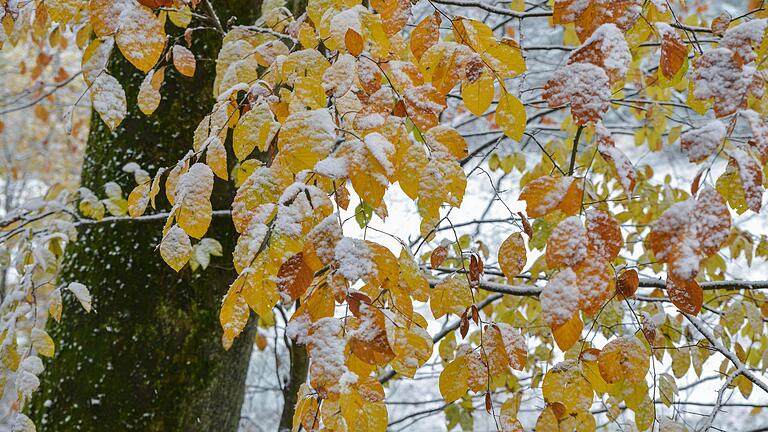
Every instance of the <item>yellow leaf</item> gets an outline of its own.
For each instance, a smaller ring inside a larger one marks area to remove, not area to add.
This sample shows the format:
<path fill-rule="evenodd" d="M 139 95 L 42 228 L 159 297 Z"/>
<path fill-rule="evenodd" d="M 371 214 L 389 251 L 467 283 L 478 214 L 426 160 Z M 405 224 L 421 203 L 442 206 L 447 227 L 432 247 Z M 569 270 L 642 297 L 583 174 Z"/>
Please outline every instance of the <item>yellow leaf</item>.
<path fill-rule="evenodd" d="M 212 218 L 212 207 L 210 199 L 213 188 L 213 173 L 209 167 L 202 163 L 194 163 L 189 170 L 180 177 L 175 189 L 175 196 L 177 209 L 176 220 L 179 226 L 189 235 L 195 238 L 202 238 L 207 230 Z"/>
<path fill-rule="evenodd" d="M 226 153 L 224 146 L 218 136 L 212 136 L 209 141 L 206 151 L 206 163 L 211 169 L 216 176 L 224 180 L 228 180 L 228 175 Z"/>
<path fill-rule="evenodd" d="M 81 66 L 83 77 L 87 84 L 91 84 L 105 71 L 107 64 L 114 46 L 114 39 L 110 37 L 99 38 L 93 39 L 86 48 L 83 54 Z"/>
<path fill-rule="evenodd" d="M 192 18 L 192 14 L 191 10 L 189 6 L 183 4 L 178 9 L 169 11 L 168 16 L 171 22 L 178 27 L 183 28 L 187 28 Z"/>
<path fill-rule="evenodd" d="M 416 60 L 419 61 L 424 53 L 433 45 L 438 42 L 440 36 L 439 31 L 439 27 L 441 20 L 439 12 L 435 11 L 433 14 L 425 18 L 416 25 L 411 34 L 410 43 L 410 48 Z"/>
<path fill-rule="evenodd" d="M 479 117 L 485 113 L 492 103 L 494 95 L 494 79 L 486 70 L 474 82 L 467 80 L 463 81 L 461 87 L 461 95 L 465 106 L 471 113 Z"/>
<path fill-rule="evenodd" d="M 122 4 L 113 0 L 89 0 L 88 4 L 90 20 L 94 33 L 98 36 L 105 36 L 114 35 L 117 29 L 120 19 Z"/>
<path fill-rule="evenodd" d="M 434 317 L 437 319 L 449 313 L 460 315 L 472 304 L 472 293 L 466 278 L 462 275 L 448 278 L 437 284 L 432 291 L 430 299 L 430 307 Z"/>
<path fill-rule="evenodd" d="M 37 328 L 33 328 L 31 333 L 31 337 L 32 347 L 36 350 L 38 354 L 47 357 L 53 357 L 55 350 L 55 346 L 54 342 L 47 332 L 43 330 Z"/>
<path fill-rule="evenodd" d="M 495 114 L 496 123 L 508 137 L 516 141 L 520 141 L 526 128 L 527 117 L 524 106 L 517 97 L 503 90 Z"/>
<path fill-rule="evenodd" d="M 57 22 L 61 25 L 68 23 L 74 18 L 75 18 L 80 9 L 85 5 L 85 1 L 81 0 L 49 0 L 45 2 L 45 6 L 52 20 Z"/>
<path fill-rule="evenodd" d="M 236 281 L 229 289 L 223 300 L 219 317 L 220 323 L 223 329 L 222 344 L 227 351 L 230 348 L 234 340 L 242 331 L 247 323 L 251 311 L 248 307 Z"/>
<path fill-rule="evenodd" d="M 572 177 L 563 177 L 557 178 L 549 176 L 542 176 L 525 185 L 518 199 L 526 201 L 527 207 L 527 215 L 530 217 L 541 217 L 545 216 L 556 209 L 560 209 L 567 215 L 571 215 L 577 213 L 581 206 L 582 195 L 581 182 Z"/>
<path fill-rule="evenodd" d="M 468 153 L 466 141 L 458 131 L 448 126 L 442 125 L 438 125 L 428 130 L 424 136 L 429 145 L 433 150 L 439 146 L 444 148 L 459 160 L 467 157 Z"/>
<path fill-rule="evenodd" d="M 370 393 L 364 390 L 360 392 L 355 388 L 348 392 L 342 393 L 340 399 L 340 407 L 342 416 L 343 416 L 350 431 L 359 431 L 382 432 L 386 430 L 388 422 L 388 415 L 386 405 L 380 400 L 372 401 L 366 400 L 363 395 L 367 397 Z M 381 391 L 383 395 L 383 389 Z"/>
<path fill-rule="evenodd" d="M 527 253 L 524 240 L 521 233 L 517 232 L 508 236 L 501 245 L 499 250 L 498 259 L 499 265 L 506 278 L 510 280 L 521 274 L 526 264 L 527 258 Z"/>
<path fill-rule="evenodd" d="M 151 115 L 157 108 L 161 100 L 161 95 L 159 91 L 159 86 L 155 87 L 153 84 L 153 77 L 155 73 L 154 71 L 150 71 L 146 76 L 139 88 L 139 91 L 137 99 L 137 103 L 140 110 L 147 116 Z"/>
<path fill-rule="evenodd" d="M 286 120 L 280 132 L 278 142 L 279 152 L 277 158 L 288 167 L 291 172 L 296 173 L 306 169 L 312 169 L 318 161 L 325 158 L 330 152 L 336 140 L 335 125 L 327 109 L 318 109 L 310 111 L 304 111 L 291 114 Z"/>
<path fill-rule="evenodd" d="M 592 404 L 594 395 L 592 387 L 587 380 L 583 376 L 580 364 L 572 360 L 568 360 L 557 364 L 547 372 L 542 385 L 542 392 L 545 399 L 548 403 L 552 403 L 557 402 L 562 403 L 569 412 L 573 412 L 581 410 L 588 410 Z"/>
<path fill-rule="evenodd" d="M 136 186 L 129 195 L 128 200 L 128 212 L 131 217 L 138 217 L 144 214 L 149 201 L 150 182 L 146 182 Z"/>
<path fill-rule="evenodd" d="M 640 340 L 632 336 L 623 336 L 615 339 L 609 342 L 602 350 L 599 355 L 598 362 L 600 373 L 607 383 L 612 384 L 621 381 L 625 381 L 630 383 L 637 382 L 644 380 L 649 366 L 649 354 Z"/>
<path fill-rule="evenodd" d="M 270 110 L 268 104 L 260 104 L 255 107 L 241 116 L 238 123 L 233 132 L 233 150 L 238 160 L 243 160 L 256 148 L 260 151 L 266 151 L 280 126 L 280 124 L 274 120 L 274 116 Z"/>
<path fill-rule="evenodd" d="M 441 373 L 439 379 L 439 389 L 442 396 L 448 404 L 463 397 L 469 389 L 467 381 L 468 379 L 467 356 L 460 356 L 453 361 L 447 364 Z"/>
<path fill-rule="evenodd" d="M 194 76 L 196 67 L 196 62 L 194 54 L 188 49 L 181 45 L 174 45 L 172 49 L 172 58 L 175 68 L 183 75 L 190 77 Z"/>
<path fill-rule="evenodd" d="M 520 49 L 514 41 L 504 41 L 491 44 L 482 56 L 485 61 L 501 79 L 507 79 L 512 78 L 526 71 L 526 66 Z"/>
<path fill-rule="evenodd" d="M 581 337 L 581 333 L 583 329 L 583 323 L 578 312 L 577 312 L 564 324 L 553 329 L 553 336 L 559 348 L 564 352 L 574 345 Z"/>
<path fill-rule="evenodd" d="M 164 49 L 166 36 L 163 24 L 147 6 L 134 4 L 128 7 L 116 6 L 123 9 L 119 17 L 120 26 L 115 36 L 115 42 L 125 58 L 141 71 L 146 73 L 157 63 Z"/>
<path fill-rule="evenodd" d="M 177 272 L 189 261 L 192 248 L 190 238 L 178 225 L 174 225 L 165 235 L 161 242 L 160 249 L 161 256 L 165 262 Z"/>
<path fill-rule="evenodd" d="M 49 315 L 54 318 L 58 322 L 60 322 L 62 310 L 62 299 L 60 290 L 57 289 L 51 292 L 49 300 Z"/>

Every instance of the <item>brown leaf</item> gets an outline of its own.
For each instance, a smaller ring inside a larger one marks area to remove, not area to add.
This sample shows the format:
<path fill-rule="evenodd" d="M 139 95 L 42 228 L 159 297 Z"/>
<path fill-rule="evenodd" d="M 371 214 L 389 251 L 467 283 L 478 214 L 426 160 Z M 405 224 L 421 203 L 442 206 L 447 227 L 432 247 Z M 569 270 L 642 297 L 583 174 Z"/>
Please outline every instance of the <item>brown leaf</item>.
<path fill-rule="evenodd" d="M 617 293 L 625 298 L 630 298 L 634 295 L 638 288 L 639 284 L 639 277 L 637 271 L 633 269 L 630 269 L 623 272 L 618 276 L 616 289 Z"/>
<path fill-rule="evenodd" d="M 489 415 L 492 411 L 493 406 L 492 405 L 492 401 L 491 394 L 488 392 L 486 392 L 485 395 L 485 408 L 488 414 L 489 412 Z"/>
<path fill-rule="evenodd" d="M 299 253 L 291 257 L 283 263 L 278 271 L 277 278 L 277 287 L 280 292 L 291 300 L 295 300 L 305 293 L 307 289 L 310 285 L 314 277 L 314 273 L 311 268 L 307 265 L 303 257 L 303 252 Z"/>
<path fill-rule="evenodd" d="M 430 257 L 430 263 L 432 268 L 435 269 L 439 268 L 441 264 L 445 261 L 448 253 L 448 245 L 440 245 L 434 249 Z"/>
<path fill-rule="evenodd" d="M 713 20 L 710 27 L 714 36 L 722 36 L 727 30 L 730 24 L 732 19 L 731 15 L 727 12 L 723 12 Z"/>
<path fill-rule="evenodd" d="M 523 232 L 529 237 L 529 241 L 533 236 L 533 230 L 528 219 L 525 215 L 524 213 L 520 212 L 517 213 L 521 219 L 521 223 L 523 226 Z"/>
<path fill-rule="evenodd" d="M 462 337 L 462 339 L 465 338 L 468 332 L 469 328 L 469 319 L 468 319 L 466 311 L 465 312 L 461 317 L 460 322 L 460 333 Z"/>

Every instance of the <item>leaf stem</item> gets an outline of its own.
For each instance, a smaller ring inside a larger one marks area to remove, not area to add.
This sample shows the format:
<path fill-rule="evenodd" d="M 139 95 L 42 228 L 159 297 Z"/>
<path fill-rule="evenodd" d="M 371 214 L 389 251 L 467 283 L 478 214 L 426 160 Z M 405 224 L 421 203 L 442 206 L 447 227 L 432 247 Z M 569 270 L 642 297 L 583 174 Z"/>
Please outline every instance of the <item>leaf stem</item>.
<path fill-rule="evenodd" d="M 577 130 L 576 134 L 574 138 L 572 150 L 571 155 L 570 163 L 568 171 L 568 176 L 572 176 L 575 168 L 575 164 L 579 141 L 584 127 L 583 125 L 580 125 Z"/>

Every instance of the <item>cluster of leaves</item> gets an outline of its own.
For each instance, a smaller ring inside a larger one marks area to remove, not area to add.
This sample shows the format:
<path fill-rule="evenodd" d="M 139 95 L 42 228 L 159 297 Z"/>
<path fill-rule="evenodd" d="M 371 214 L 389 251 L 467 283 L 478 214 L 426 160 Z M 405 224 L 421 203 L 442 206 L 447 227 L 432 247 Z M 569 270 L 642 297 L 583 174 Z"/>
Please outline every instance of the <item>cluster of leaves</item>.
<path fill-rule="evenodd" d="M 215 104 L 197 128 L 191 150 L 174 166 L 159 169 L 154 176 L 132 163 L 125 167 L 137 184 L 125 199 L 117 183 L 108 183 L 105 200 L 81 189 L 79 209 L 86 218 L 143 217 L 162 189 L 171 204 L 159 252 L 174 270 L 205 268 L 222 247 L 206 235 L 215 213 L 211 200 L 215 182 L 232 181 L 238 188 L 230 213 L 239 237 L 232 257 L 237 274 L 221 304 L 222 345 L 227 349 L 243 331 L 253 310 L 269 324 L 276 306 L 295 307 L 287 329 L 295 343 L 305 345 L 311 361 L 308 382 L 302 386 L 294 416 L 294 429 L 385 430 L 388 422 L 384 388 L 386 370 L 411 378 L 432 357 L 435 341 L 444 366 L 437 387 L 447 403 L 481 394 L 501 430 L 523 430 L 517 415 L 524 387 L 512 370 L 530 372 L 530 388 L 540 388 L 547 406 L 538 414 L 536 430 L 595 430 L 592 402 L 605 397 L 612 420 L 624 406 L 633 411 L 638 430 L 654 427 L 656 380 L 649 387 L 649 363 L 671 356 L 674 376 L 684 377 L 691 363 L 699 376 L 710 347 L 735 347 L 738 356 L 720 370 L 748 397 L 752 384 L 743 367 L 768 363 L 754 352 L 767 352 L 768 341 L 762 336 L 765 296 L 752 291 L 742 299 L 706 297 L 700 281 L 724 278 L 726 266 L 718 252 L 728 245 L 732 258 L 753 253 L 755 239 L 732 226 L 731 213 L 760 212 L 768 147 L 763 62 L 768 51 L 764 11 L 735 20 L 721 16 L 708 29 L 695 13 L 683 24 L 664 1 L 554 0 L 547 11 L 553 26 L 563 28 L 568 57 L 540 87 L 540 102 L 521 101 L 523 91 L 511 85 L 526 75 L 525 49 L 513 37 L 501 37 L 484 21 L 447 15 L 430 2 L 431 12 L 409 28 L 413 5 L 407 0 L 375 0 L 368 7 L 355 0 L 309 0 L 306 13 L 296 18 L 280 2 L 264 2 L 258 22 L 226 29 L 216 63 Z M 385 195 L 395 183 L 419 210 L 421 245 L 435 240 L 447 208 L 460 208 L 467 188 L 466 164 L 472 159 L 466 137 L 449 121 L 456 110 L 485 118 L 508 140 L 518 143 L 528 139 L 534 118 L 559 125 L 569 139 L 547 142 L 539 163 L 527 170 L 527 160 L 494 151 L 489 167 L 521 171 L 519 200 L 526 203 L 526 213 L 510 214 L 520 226 L 498 247 L 498 272 L 485 270 L 490 251 L 464 237 L 445 241 L 420 258 L 404 242 L 397 256 L 384 245 L 345 234 L 340 214 L 358 197 L 357 218 L 363 226 L 389 215 Z M 129 104 L 120 83 L 104 70 L 114 47 L 145 75 L 136 103 L 149 116 L 160 103 L 166 66 L 193 77 L 196 63 L 190 28 L 181 42 L 165 38 L 165 20 L 185 29 L 199 9 L 196 1 L 38 1 L 31 21 L 5 7 L 4 28 L 17 36 L 25 25 L 40 36 L 51 23 L 82 23 L 76 39 L 87 42 L 81 65 L 95 111 L 111 129 L 120 126 Z M 678 140 L 691 162 L 702 166 L 688 193 L 667 181 L 656 185 L 651 166 L 635 167 L 614 138 L 610 123 L 618 110 L 642 124 L 634 134 L 636 144 L 655 151 Z M 706 301 L 714 308 L 729 308 L 715 342 L 706 337 L 693 348 L 673 348 L 683 335 L 682 320 L 698 314 Z M 643 269 L 666 275 L 666 296 L 682 314 L 664 309 L 661 289 L 637 295 Z M 435 340 L 427 331 L 429 320 L 456 315 L 456 328 Z M 677 386 L 669 374 L 657 377 L 665 403 L 673 401 Z M 36 301 L 50 302 L 56 316 L 56 293 L 50 297 L 13 299 L 17 314 Z M 681 104 L 684 110 L 712 117 L 699 127 L 674 115 Z M 635 315 L 629 299 L 639 308 L 635 331 L 620 330 L 626 310 Z M 531 290 L 516 297 L 513 287 L 498 282 L 529 278 Z M 707 50 L 690 35 L 703 31 L 718 37 Z M 594 327 L 608 340 L 599 350 L 588 338 Z M 499 390 L 513 394 L 498 409 L 491 395 Z M 717 179 L 713 164 L 724 157 L 729 165 Z M 740 333 L 761 348 L 745 353 Z M 489 291 L 507 292 L 497 307 Z M 69 287 L 87 305 L 81 284 Z M 733 136 L 735 130 L 749 129 L 748 140 Z M 555 343 L 565 355 L 562 362 L 552 352 Z M 508 9 L 510 16 L 524 20 L 526 13 Z M 545 252 L 526 267 L 534 249 Z M 49 353 L 47 342 L 32 348 Z M 431 316 L 418 307 L 428 301 Z M 29 293 L 40 292 L 29 278 Z M 670 431 L 681 425 L 664 421 Z M 584 320 L 593 322 L 585 336 Z"/>

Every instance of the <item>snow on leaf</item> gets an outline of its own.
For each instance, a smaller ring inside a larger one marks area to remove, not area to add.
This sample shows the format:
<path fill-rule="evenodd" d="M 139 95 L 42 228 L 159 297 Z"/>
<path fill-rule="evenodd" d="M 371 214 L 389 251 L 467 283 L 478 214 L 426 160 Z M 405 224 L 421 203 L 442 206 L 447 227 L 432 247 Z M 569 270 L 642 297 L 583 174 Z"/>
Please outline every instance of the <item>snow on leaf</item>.
<path fill-rule="evenodd" d="M 164 261 L 177 272 L 189 261 L 192 248 L 190 239 L 186 232 L 177 225 L 173 225 L 163 238 L 160 245 L 160 254 Z"/>
<path fill-rule="evenodd" d="M 53 357 L 55 350 L 55 345 L 53 339 L 49 336 L 47 332 L 38 328 L 33 328 L 31 334 L 31 340 L 33 349 L 40 355 L 45 356 L 50 358 Z"/>
<path fill-rule="evenodd" d="M 727 30 L 720 41 L 720 47 L 728 49 L 738 54 L 745 64 L 754 61 L 757 57 L 756 50 L 764 40 L 765 32 L 768 22 L 765 18 L 746 21 Z"/>
<path fill-rule="evenodd" d="M 552 108 L 570 104 L 572 114 L 577 123 L 581 125 L 591 121 L 596 123 L 608 109 L 611 97 L 609 80 L 605 71 L 601 68 L 590 63 L 575 63 L 556 70 L 552 78 L 545 85 L 543 96 Z"/>
<path fill-rule="evenodd" d="M 87 313 L 91 311 L 91 295 L 89 291 L 86 286 L 80 283 L 76 282 L 72 282 L 67 286 L 67 290 L 73 293 Z"/>
<path fill-rule="evenodd" d="M 611 83 L 615 83 L 624 78 L 632 58 L 628 45 L 621 30 L 615 24 L 609 23 L 601 26 L 578 48 L 568 57 L 568 64 L 581 63 L 589 63 L 604 69 L 609 78 Z"/>
<path fill-rule="evenodd" d="M 546 373 L 542 385 L 542 391 L 545 401 L 549 403 L 561 403 L 567 412 L 574 412 L 580 410 L 588 410 L 593 401 L 594 393 L 591 385 L 584 377 L 581 365 L 573 360 L 566 360 L 555 365 Z"/>
<path fill-rule="evenodd" d="M 685 63 L 688 54 L 688 50 L 681 37 L 672 27 L 665 23 L 657 22 L 656 26 L 661 36 L 661 46 L 660 69 L 661 74 L 668 80 L 672 80 L 678 73 Z"/>
<path fill-rule="evenodd" d="M 552 232 L 547 241 L 546 255 L 547 266 L 551 268 L 572 267 L 584 260 L 587 256 L 587 231 L 578 216 L 571 216 L 559 223 Z"/>
<path fill-rule="evenodd" d="M 714 113 L 719 118 L 724 117 L 734 113 L 747 102 L 747 93 L 752 90 L 753 83 L 756 78 L 756 70 L 752 67 L 743 65 L 743 60 L 734 52 L 726 48 L 717 48 L 706 52 L 694 62 L 695 69 L 691 77 L 694 83 L 694 96 L 698 99 L 703 100 L 714 99 Z"/>
<path fill-rule="evenodd" d="M 441 20 L 439 12 L 435 11 L 433 14 L 428 16 L 418 23 L 411 33 L 410 44 L 410 48 L 416 60 L 419 61 L 424 53 L 433 45 L 439 41 L 439 27 Z"/>
<path fill-rule="evenodd" d="M 758 155 L 760 160 L 763 164 L 768 163 L 768 126 L 759 113 L 752 110 L 745 110 L 738 113 L 742 116 L 746 118 L 752 131 L 753 139 L 749 141 L 755 149 Z"/>
<path fill-rule="evenodd" d="M 530 217 L 542 217 L 558 209 L 562 210 L 566 215 L 571 215 L 579 211 L 581 204 L 581 182 L 572 177 L 561 177 L 557 178 L 550 176 L 542 176 L 525 185 L 518 199 L 526 201 L 527 207 L 527 215 Z"/>
<path fill-rule="evenodd" d="M 543 319 L 550 327 L 555 328 L 560 327 L 570 320 L 578 310 L 581 298 L 581 294 L 577 285 L 577 277 L 575 272 L 569 268 L 565 268 L 550 278 L 542 291 L 540 298 Z"/>
<path fill-rule="evenodd" d="M 756 213 L 760 211 L 762 205 L 763 187 L 763 176 L 762 171 L 758 162 L 750 153 L 740 148 L 726 150 L 726 153 L 738 167 L 739 174 L 744 192 L 744 194 L 748 207 Z"/>
<path fill-rule="evenodd" d="M 230 287 L 227 293 L 223 299 L 219 317 L 220 323 L 223 329 L 222 340 L 223 347 L 227 350 L 231 347 L 234 340 L 242 332 L 246 325 L 250 314 L 250 310 L 242 293 L 242 284 L 238 283 L 239 277 Z"/>
<path fill-rule="evenodd" d="M 637 174 L 634 167 L 624 153 L 615 146 L 615 142 L 610 132 L 600 122 L 596 126 L 596 137 L 597 149 L 603 159 L 612 164 L 623 188 L 628 197 L 633 193 L 635 187 Z"/>
<path fill-rule="evenodd" d="M 640 340 L 633 336 L 624 336 L 612 340 L 606 344 L 600 352 L 598 359 L 600 374 L 607 383 L 612 384 L 621 381 L 629 383 L 638 382 L 644 380 L 649 368 L 649 360 L 650 354 Z"/>
<path fill-rule="evenodd" d="M 434 287 L 430 295 L 430 308 L 434 317 L 438 319 L 449 313 L 460 315 L 472 304 L 472 293 L 465 276 L 454 276 L 442 280 Z"/>
<path fill-rule="evenodd" d="M 428 84 L 411 88 L 406 91 L 403 96 L 407 111 L 409 117 L 417 127 L 425 131 L 438 125 L 438 121 L 437 115 L 443 111 L 446 107 L 445 97 L 433 87 Z"/>
<path fill-rule="evenodd" d="M 215 175 L 223 180 L 228 180 L 227 159 L 227 152 L 221 140 L 218 135 L 212 135 L 208 140 L 206 147 L 206 163 Z"/>
<path fill-rule="evenodd" d="M 710 157 L 721 144 L 726 135 L 726 129 L 724 124 L 718 120 L 714 120 L 701 127 L 688 130 L 681 135 L 681 146 L 687 155 L 690 161 L 695 163 L 700 162 Z"/>
<path fill-rule="evenodd" d="M 157 63 L 163 51 L 165 44 L 165 32 L 163 24 L 147 6 L 133 4 L 132 6 L 124 7 L 120 13 L 116 30 L 115 41 L 122 54 L 136 67 L 143 72 L 147 72 Z"/>
<path fill-rule="evenodd" d="M 181 175 L 175 189 L 176 205 L 178 209 L 176 213 L 176 220 L 179 226 L 189 235 L 195 238 L 202 238 L 208 229 L 212 218 L 212 207 L 210 199 L 213 188 L 214 175 L 211 169 L 203 163 L 194 163 L 187 172 Z"/>
<path fill-rule="evenodd" d="M 111 36 L 107 37 L 93 39 L 83 53 L 81 70 L 86 83 L 90 84 L 94 82 L 105 70 L 114 46 L 114 39 Z"/>
<path fill-rule="evenodd" d="M 292 172 L 297 173 L 302 170 L 312 169 L 317 162 L 328 156 L 336 139 L 335 130 L 336 126 L 327 109 L 318 109 L 309 111 L 303 111 L 291 114 L 285 121 L 279 134 L 278 142 L 279 152 L 277 158 L 281 159 Z"/>
<path fill-rule="evenodd" d="M 238 160 L 243 160 L 250 155 L 253 150 L 266 151 L 269 145 L 280 127 L 279 123 L 275 121 L 274 116 L 266 103 L 261 103 L 240 117 L 238 123 L 233 132 L 233 150 Z"/>
<path fill-rule="evenodd" d="M 107 126 L 113 130 L 120 124 L 126 115 L 127 105 L 125 92 L 121 84 L 113 76 L 103 73 L 93 82 L 91 89 L 91 95 L 93 107 Z"/>
<path fill-rule="evenodd" d="M 341 377 L 349 372 L 345 362 L 344 353 L 346 342 L 342 334 L 343 330 L 341 320 L 334 318 L 328 317 L 319 319 L 310 326 L 307 348 L 309 354 L 312 359 L 309 376 L 312 387 L 319 391 L 336 393 L 340 391 Z"/>
<path fill-rule="evenodd" d="M 586 214 L 586 235 L 589 240 L 589 247 L 592 256 L 604 261 L 611 262 L 617 257 L 624 243 L 618 221 L 606 212 L 599 210 L 589 210 Z"/>
<path fill-rule="evenodd" d="M 181 45 L 174 45 L 172 49 L 172 60 L 175 68 L 183 75 L 189 77 L 195 76 L 196 62 L 194 54 L 187 48 Z"/>
<path fill-rule="evenodd" d="M 703 304 L 703 291 L 698 283 L 692 279 L 679 279 L 670 274 L 666 280 L 667 295 L 671 301 L 677 308 L 683 312 L 694 315 L 698 314 Z"/>
<path fill-rule="evenodd" d="M 140 85 L 137 99 L 137 103 L 142 113 L 148 116 L 152 114 L 158 107 L 161 101 L 161 95 L 159 91 L 160 86 L 156 84 L 158 80 L 155 79 L 155 71 L 150 71 Z M 162 83 L 162 79 L 160 79 L 159 85 Z"/>
<path fill-rule="evenodd" d="M 553 23 L 558 24 L 575 23 L 576 31 L 580 39 L 584 40 L 592 34 L 594 30 L 606 23 L 614 23 L 620 29 L 627 32 L 637 20 L 642 9 L 639 0 L 556 0 L 554 4 Z"/>
<path fill-rule="evenodd" d="M 525 266 L 527 257 L 527 252 L 522 234 L 518 232 L 509 235 L 502 243 L 499 249 L 498 258 L 499 265 L 506 278 L 510 280 L 521 274 Z"/>
<path fill-rule="evenodd" d="M 129 195 L 128 200 L 128 212 L 131 217 L 138 217 L 143 215 L 149 203 L 150 182 L 146 182 L 136 186 Z"/>

